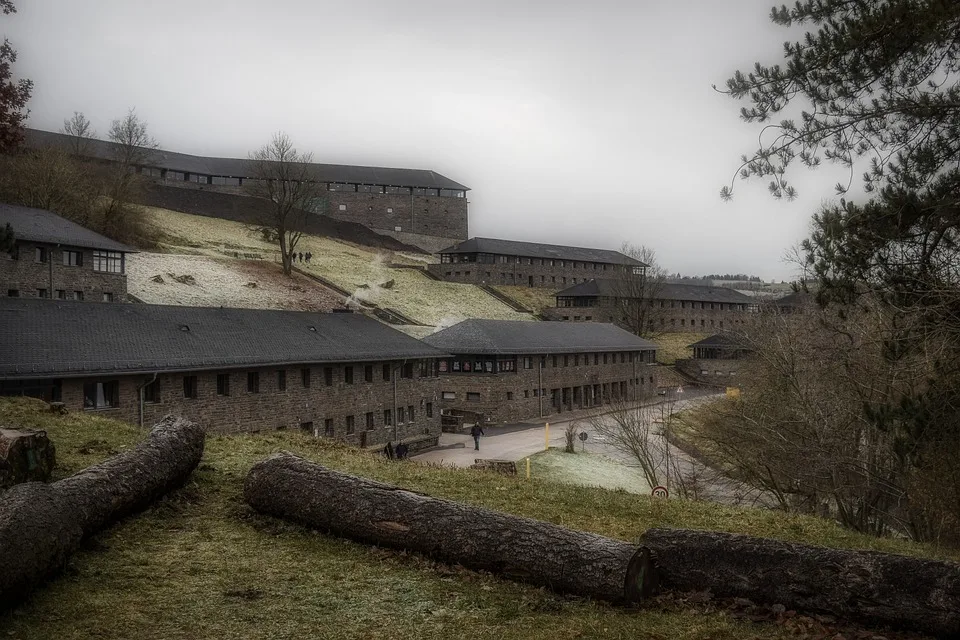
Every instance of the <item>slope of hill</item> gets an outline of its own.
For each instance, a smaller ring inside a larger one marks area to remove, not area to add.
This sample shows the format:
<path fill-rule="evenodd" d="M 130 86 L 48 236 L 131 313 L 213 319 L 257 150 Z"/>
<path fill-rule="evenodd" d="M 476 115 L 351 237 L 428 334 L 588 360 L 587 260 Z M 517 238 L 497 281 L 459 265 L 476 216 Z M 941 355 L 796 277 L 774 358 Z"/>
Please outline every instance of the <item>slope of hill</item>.
<path fill-rule="evenodd" d="M 65 573 L 51 580 L 16 610 L 0 615 L 0 628 L 8 637 L 26 640 L 53 638 L 357 638 L 564 638 L 591 637 L 719 639 L 799 637 L 794 630 L 769 623 L 750 623 L 733 618 L 713 603 L 665 600 L 652 603 L 639 612 L 553 594 L 548 591 L 441 564 L 420 557 L 354 543 L 253 513 L 242 501 L 242 480 L 252 464 L 273 452 L 286 449 L 335 468 L 436 495 L 632 541 L 650 526 L 688 527 L 738 532 L 843 547 L 878 549 L 922 556 L 937 556 L 933 549 L 899 540 L 877 539 L 850 533 L 825 520 L 676 500 L 658 501 L 632 494 L 495 475 L 475 470 L 454 470 L 386 460 L 341 445 L 295 433 L 278 432 L 244 436 L 209 436 L 203 461 L 189 483 L 140 515 L 128 518 L 98 535 L 70 561 Z M 144 432 L 96 413 L 78 412 L 56 417 L 36 400 L 0 398 L 0 412 L 10 424 L 45 429 L 57 447 L 57 478 L 64 477 L 134 444 Z"/>
<path fill-rule="evenodd" d="M 271 261 L 261 260 L 242 260 L 191 255 L 140 253 L 131 255 L 127 261 L 128 291 L 142 301 L 151 304 L 167 304 L 197 306 L 219 306 L 251 308 L 327 311 L 344 305 L 344 299 L 309 278 L 295 273 L 290 279 L 284 276 L 279 265 Z"/>
<path fill-rule="evenodd" d="M 415 269 L 390 267 L 393 262 L 415 264 L 417 256 L 377 250 L 318 236 L 304 235 L 297 250 L 312 253 L 310 264 L 296 263 L 298 268 L 326 279 L 352 295 L 353 301 L 362 301 L 393 309 L 423 325 L 442 327 L 469 318 L 532 320 L 532 315 L 517 312 L 474 285 L 435 281 Z M 154 224 L 162 230 L 161 246 L 169 251 L 219 257 L 259 257 L 268 261 L 279 261 L 276 246 L 268 242 L 250 225 L 221 219 L 151 208 L 146 211 Z M 230 262 L 222 262 L 225 268 L 234 268 Z"/>

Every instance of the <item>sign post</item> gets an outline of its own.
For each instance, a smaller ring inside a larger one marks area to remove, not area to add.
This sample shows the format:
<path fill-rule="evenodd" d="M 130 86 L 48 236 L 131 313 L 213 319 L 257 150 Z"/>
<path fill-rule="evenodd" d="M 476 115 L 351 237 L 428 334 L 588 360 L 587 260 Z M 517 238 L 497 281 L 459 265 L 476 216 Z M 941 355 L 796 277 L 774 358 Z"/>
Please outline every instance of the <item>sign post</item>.
<path fill-rule="evenodd" d="M 581 445 L 581 451 L 583 454 L 585 446 L 585 443 L 588 438 L 588 434 L 585 432 L 580 432 L 579 436 L 578 436 L 582 444 Z"/>
<path fill-rule="evenodd" d="M 549 423 L 545 423 L 545 450 L 549 450 L 549 432 L 550 428 Z"/>
<path fill-rule="evenodd" d="M 652 489 L 652 496 L 656 498 L 668 498 L 669 494 L 667 488 L 663 486 L 658 485 Z"/>

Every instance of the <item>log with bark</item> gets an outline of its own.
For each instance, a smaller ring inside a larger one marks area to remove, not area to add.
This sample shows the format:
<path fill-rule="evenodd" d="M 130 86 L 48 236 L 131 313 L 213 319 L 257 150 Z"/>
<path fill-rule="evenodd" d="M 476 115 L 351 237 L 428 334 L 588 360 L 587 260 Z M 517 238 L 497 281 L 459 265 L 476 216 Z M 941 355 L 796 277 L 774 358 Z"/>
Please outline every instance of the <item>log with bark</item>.
<path fill-rule="evenodd" d="M 946 637 L 960 637 L 960 564 L 867 551 L 841 550 L 734 534 L 688 530 L 650 529 L 643 535 L 641 545 L 652 551 L 662 587 L 680 591 L 711 591 L 715 596 L 747 598 L 757 603 L 776 604 L 800 611 L 828 613 L 851 621 L 910 629 Z"/>
<path fill-rule="evenodd" d="M 620 603 L 634 603 L 651 594 L 657 586 L 648 555 L 632 544 L 539 521 L 423 495 L 394 486 L 338 472 L 288 453 L 279 453 L 255 465 L 245 479 L 244 499 L 257 511 L 362 542 L 419 552 L 447 563 L 493 572 L 508 578 L 547 587 L 557 591 Z"/>
<path fill-rule="evenodd" d="M 83 538 L 96 532 L 112 521 L 143 508 L 172 489 L 182 485 L 202 458 L 205 434 L 200 426 L 180 418 L 166 417 L 155 426 L 144 441 L 134 448 L 52 484 L 28 483 L 17 485 L 0 496 L 0 608 L 11 605 L 30 589 L 64 566 L 69 556 L 78 549 Z"/>

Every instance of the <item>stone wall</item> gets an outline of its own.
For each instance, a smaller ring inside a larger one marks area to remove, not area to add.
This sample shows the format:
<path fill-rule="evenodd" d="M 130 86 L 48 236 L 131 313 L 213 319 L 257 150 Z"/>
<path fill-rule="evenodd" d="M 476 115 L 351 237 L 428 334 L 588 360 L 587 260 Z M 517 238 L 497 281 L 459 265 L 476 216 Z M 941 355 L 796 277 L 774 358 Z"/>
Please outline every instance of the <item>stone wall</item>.
<path fill-rule="evenodd" d="M 150 425 L 168 414 L 182 415 L 201 424 L 212 433 L 231 433 L 269 431 L 280 429 L 302 429 L 320 437 L 335 437 L 363 447 L 394 440 L 394 427 L 385 424 L 384 410 L 389 410 L 394 421 L 393 382 L 384 380 L 382 362 L 330 366 L 332 377 L 330 386 L 326 384 L 324 364 L 305 367 L 277 367 L 199 372 L 182 374 L 162 373 L 156 379 L 158 402 L 144 402 L 143 424 Z M 397 378 L 397 405 L 404 408 L 405 420 L 398 428 L 399 438 L 440 434 L 440 418 L 436 377 L 419 377 L 416 362 L 412 379 Z M 140 420 L 138 387 L 153 377 L 140 375 L 63 380 L 61 398 L 69 411 L 84 410 L 84 383 L 114 380 L 119 381 L 119 402 L 117 407 L 89 410 L 96 413 L 134 423 Z M 196 398 L 184 398 L 184 376 L 196 376 Z M 218 395 L 218 374 L 229 374 L 229 395 Z M 248 375 L 253 371 L 259 375 L 259 392 L 248 392 Z M 345 370 L 348 365 L 353 367 L 353 384 L 346 383 Z M 303 385 L 301 369 L 310 369 L 309 387 Z M 286 371 L 286 390 L 280 390 L 278 373 Z M 373 413 L 373 429 L 367 429 L 366 415 Z M 366 382 L 365 369 L 372 366 L 372 382 Z M 352 432 L 348 432 L 347 416 L 355 417 Z M 412 405 L 415 417 L 409 420 L 409 409 Z M 329 430 L 326 420 L 333 420 Z M 396 363 L 391 363 L 391 375 Z"/>
<path fill-rule="evenodd" d="M 81 253 L 81 266 L 67 266 L 63 264 L 63 253 L 71 248 L 23 241 L 17 241 L 15 258 L 0 252 L 0 295 L 6 296 L 16 290 L 18 297 L 57 297 L 62 290 L 64 299 L 75 299 L 80 291 L 83 300 L 126 302 L 127 288 L 126 274 L 109 273 L 93 271 L 93 249 L 71 249 Z M 46 262 L 37 262 L 36 251 L 38 247 L 46 249 L 47 257 Z"/>
<path fill-rule="evenodd" d="M 539 367 L 541 356 L 518 357 L 516 371 L 496 373 L 441 373 L 439 387 L 441 407 L 481 412 L 492 422 L 513 422 L 540 416 L 546 416 L 576 409 L 595 407 L 618 399 L 633 400 L 655 393 L 659 375 L 657 365 L 641 361 L 636 356 L 632 363 L 629 354 L 584 354 L 549 355 L 544 358 L 542 372 Z M 545 389 L 542 400 L 537 388 Z M 524 368 L 528 357 L 530 368 Z M 626 357 L 625 362 L 619 362 L 622 356 Z"/>
<path fill-rule="evenodd" d="M 443 280 L 475 284 L 528 286 L 548 288 L 558 290 L 593 279 L 614 278 L 622 267 L 612 264 L 531 258 L 519 258 L 512 256 L 498 256 L 495 263 L 469 262 L 443 263 L 430 265 L 429 270 Z M 506 257 L 507 262 L 499 261 Z"/>
<path fill-rule="evenodd" d="M 715 303 L 701 303 L 674 301 L 664 301 L 664 307 L 652 310 L 649 317 L 653 325 L 650 329 L 654 331 L 673 333 L 715 333 L 736 328 L 757 318 L 758 314 L 740 309 L 738 305 Z M 542 310 L 542 315 L 550 320 L 563 321 L 571 321 L 618 322 L 618 311 L 612 306 L 595 306 L 593 307 L 552 307 Z"/>

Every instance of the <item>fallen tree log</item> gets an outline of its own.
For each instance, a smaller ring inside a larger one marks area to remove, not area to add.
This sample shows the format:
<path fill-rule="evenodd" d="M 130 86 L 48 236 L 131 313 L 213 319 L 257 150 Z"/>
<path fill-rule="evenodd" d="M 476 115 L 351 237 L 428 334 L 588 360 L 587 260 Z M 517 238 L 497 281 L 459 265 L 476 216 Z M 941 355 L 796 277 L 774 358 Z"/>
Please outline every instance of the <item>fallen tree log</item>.
<path fill-rule="evenodd" d="M 30 589 L 64 566 L 68 558 L 80 545 L 83 538 L 98 531 L 110 522 L 143 508 L 170 490 L 184 483 L 202 458 L 205 434 L 200 426 L 180 418 L 166 417 L 154 427 L 145 440 L 132 449 L 52 484 L 31 482 L 17 485 L 0 496 L 0 608 L 12 604 Z"/>
<path fill-rule="evenodd" d="M 652 552 L 662 588 L 684 591 L 711 591 L 715 596 L 747 598 L 757 603 L 780 604 L 790 609 L 831 614 L 851 621 L 909 629 L 949 637 L 960 637 L 960 564 L 868 551 L 841 550 L 734 534 L 688 530 L 650 529 L 643 535 L 641 544 Z"/>
<path fill-rule="evenodd" d="M 539 521 L 423 495 L 393 486 L 335 471 L 288 453 L 279 453 L 256 464 L 245 478 L 244 499 L 257 511 L 362 542 L 419 552 L 447 563 L 493 572 L 508 578 L 547 587 L 557 591 L 620 603 L 634 603 L 651 594 L 656 587 L 648 556 L 632 544 Z"/>

